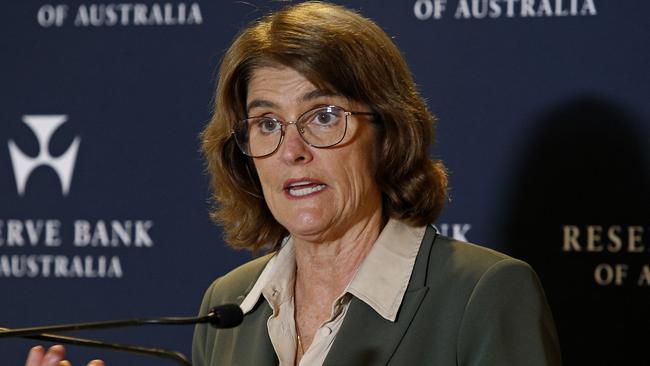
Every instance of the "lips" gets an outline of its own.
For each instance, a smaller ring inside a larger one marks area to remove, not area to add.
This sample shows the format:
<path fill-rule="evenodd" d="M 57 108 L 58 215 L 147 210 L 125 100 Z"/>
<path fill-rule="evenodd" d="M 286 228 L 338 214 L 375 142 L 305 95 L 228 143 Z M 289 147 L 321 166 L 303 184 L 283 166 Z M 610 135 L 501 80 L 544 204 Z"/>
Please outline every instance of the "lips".
<path fill-rule="evenodd" d="M 283 187 L 284 190 L 287 195 L 293 198 L 299 198 L 319 193 L 325 189 L 327 185 L 317 180 L 311 179 L 299 178 L 301 179 L 291 179 L 286 181 Z"/>

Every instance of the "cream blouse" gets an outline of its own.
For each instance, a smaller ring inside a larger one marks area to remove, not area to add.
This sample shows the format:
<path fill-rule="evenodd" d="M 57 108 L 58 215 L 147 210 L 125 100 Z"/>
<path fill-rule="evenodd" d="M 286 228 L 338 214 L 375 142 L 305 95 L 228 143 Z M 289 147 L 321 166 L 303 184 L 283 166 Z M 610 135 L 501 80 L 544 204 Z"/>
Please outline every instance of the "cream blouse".
<path fill-rule="evenodd" d="M 353 296 L 366 303 L 385 319 L 394 322 L 409 282 L 415 261 L 426 227 L 411 227 L 397 220 L 390 219 L 373 245 L 345 290 L 332 304 L 330 317 L 319 327 L 311 344 L 302 357 L 299 365 L 322 365 L 342 324 Z M 297 339 L 294 316 L 294 288 L 296 265 L 294 241 L 289 237 L 278 252 L 268 263 L 253 287 L 240 306 L 245 314 L 251 311 L 262 295 L 272 309 L 272 313 L 267 322 L 268 333 L 272 344 L 278 357 L 280 366 L 293 366 L 295 362 Z"/>

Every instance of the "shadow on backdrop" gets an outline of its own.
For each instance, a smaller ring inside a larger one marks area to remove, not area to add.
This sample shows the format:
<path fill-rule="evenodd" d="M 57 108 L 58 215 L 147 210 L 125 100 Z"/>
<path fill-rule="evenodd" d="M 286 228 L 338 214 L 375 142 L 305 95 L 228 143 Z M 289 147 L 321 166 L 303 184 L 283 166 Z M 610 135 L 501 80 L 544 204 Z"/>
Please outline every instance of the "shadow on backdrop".
<path fill-rule="evenodd" d="M 519 165 L 512 178 L 504 213 L 499 224 L 499 238 L 506 246 L 506 252 L 531 264 L 540 276 L 556 320 L 565 365 L 650 365 L 649 339 L 650 335 L 650 283 L 643 281 L 644 270 L 650 271 L 650 215 L 650 167 L 648 155 L 649 145 L 640 120 L 613 103 L 596 97 L 582 97 L 553 108 L 540 119 L 538 129 L 532 133 L 525 151 L 518 157 Z M 617 284 L 617 264 L 620 280 Z"/>

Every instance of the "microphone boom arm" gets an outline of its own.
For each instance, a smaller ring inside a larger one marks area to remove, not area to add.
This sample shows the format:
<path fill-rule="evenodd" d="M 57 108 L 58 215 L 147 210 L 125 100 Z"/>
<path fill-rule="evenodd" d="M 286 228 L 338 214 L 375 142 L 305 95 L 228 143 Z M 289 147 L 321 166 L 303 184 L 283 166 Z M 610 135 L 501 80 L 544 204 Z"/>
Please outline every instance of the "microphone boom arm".
<path fill-rule="evenodd" d="M 150 348 L 138 346 L 106 342 L 97 340 L 74 337 L 64 336 L 44 333 L 37 335 L 26 335 L 20 337 L 31 339 L 86 347 L 106 349 L 133 353 L 169 359 L 175 361 L 184 366 L 192 366 L 186 356 L 179 352 L 166 349 Z M 0 327 L 0 331 L 11 331 L 12 329 Z"/>
<path fill-rule="evenodd" d="M 74 331 L 90 329 L 101 329 L 149 325 L 182 325 L 211 322 L 212 318 L 209 314 L 201 317 L 174 317 L 152 318 L 145 318 L 121 320 L 117 320 L 93 322 L 59 325 L 32 327 L 5 330 L 0 332 L 0 338 L 9 337 L 19 337 L 49 332 L 59 332 Z"/>
<path fill-rule="evenodd" d="M 171 359 L 185 366 L 192 366 L 184 354 L 177 351 L 113 343 L 96 340 L 50 334 L 47 332 L 61 332 L 94 329 L 101 329 L 134 326 L 153 325 L 182 325 L 208 323 L 217 328 L 230 328 L 239 325 L 243 320 L 243 313 L 238 305 L 226 304 L 211 309 L 207 315 L 195 317 L 174 317 L 144 318 L 121 320 L 116 320 L 56 325 L 12 329 L 0 327 L 0 338 L 13 337 L 18 337 L 49 341 L 70 344 L 81 346 L 110 349 Z"/>

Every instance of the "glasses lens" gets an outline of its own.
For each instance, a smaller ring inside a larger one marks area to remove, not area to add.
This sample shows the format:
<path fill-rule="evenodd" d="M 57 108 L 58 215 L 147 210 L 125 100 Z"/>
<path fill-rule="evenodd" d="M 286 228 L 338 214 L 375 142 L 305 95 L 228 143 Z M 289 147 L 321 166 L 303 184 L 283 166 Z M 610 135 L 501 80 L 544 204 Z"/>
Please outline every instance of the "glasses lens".
<path fill-rule="evenodd" d="M 297 123 L 300 133 L 307 142 L 313 146 L 318 147 L 327 147 L 335 145 L 341 141 L 345 135 L 347 125 L 346 120 L 346 114 L 344 110 L 338 107 L 332 106 L 328 106 L 308 112 L 299 119 Z"/>
<path fill-rule="evenodd" d="M 234 127 L 235 138 L 238 145 L 244 154 L 253 157 L 260 157 L 274 152 L 278 146 L 282 137 L 282 125 L 278 120 L 266 117 L 256 117 L 238 121 Z"/>

